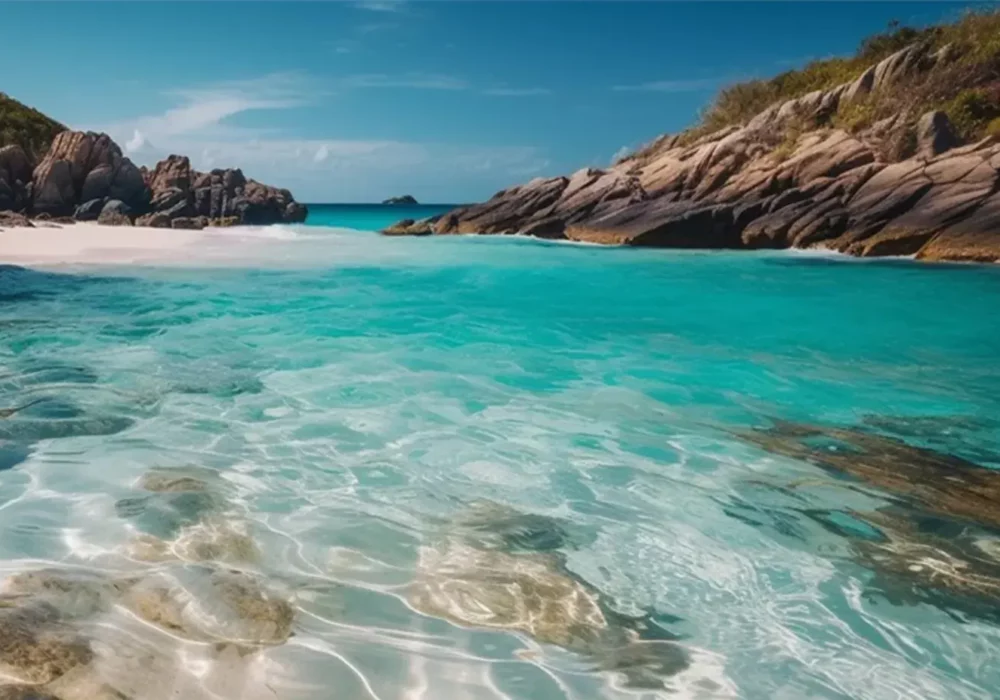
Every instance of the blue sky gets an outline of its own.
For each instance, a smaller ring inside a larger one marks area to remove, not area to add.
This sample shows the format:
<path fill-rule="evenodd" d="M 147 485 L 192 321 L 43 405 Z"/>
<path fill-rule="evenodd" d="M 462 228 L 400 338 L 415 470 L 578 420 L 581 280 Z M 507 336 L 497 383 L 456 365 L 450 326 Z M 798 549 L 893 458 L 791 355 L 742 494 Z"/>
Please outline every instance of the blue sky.
<path fill-rule="evenodd" d="M 289 188 L 304 201 L 374 201 L 406 192 L 428 202 L 474 201 L 521 180 L 608 164 L 617 153 L 690 124 L 719 87 L 744 78 L 769 76 L 816 58 L 852 52 L 862 37 L 883 29 L 891 18 L 922 25 L 958 15 L 963 4 L 919 2 L 866 3 L 580 2 L 410 2 L 371 0 L 364 2 L 72 3 L 28 2 L 3 5 L 4 42 L 0 49 L 5 69 L 0 89 L 73 127 L 107 131 L 140 163 L 150 164 L 169 152 L 187 153 L 199 168 L 240 166 L 252 177 Z"/>

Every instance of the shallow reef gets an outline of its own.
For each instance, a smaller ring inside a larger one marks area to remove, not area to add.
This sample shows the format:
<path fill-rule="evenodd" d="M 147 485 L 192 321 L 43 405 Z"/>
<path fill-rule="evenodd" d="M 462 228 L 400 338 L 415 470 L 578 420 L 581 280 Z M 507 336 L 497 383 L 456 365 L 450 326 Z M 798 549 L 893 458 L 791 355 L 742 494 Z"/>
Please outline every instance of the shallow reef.
<path fill-rule="evenodd" d="M 846 541 L 850 558 L 874 574 L 866 590 L 895 604 L 927 603 L 956 614 L 1000 621 L 1000 472 L 957 456 L 911 443 L 897 437 L 875 433 L 872 429 L 904 429 L 912 435 L 941 434 L 931 420 L 917 421 L 885 420 L 870 416 L 862 429 L 778 421 L 770 427 L 740 432 L 740 438 L 769 452 L 813 464 L 834 478 L 824 483 L 879 497 L 883 505 L 866 509 L 847 507 L 832 509 L 799 506 L 746 509 L 735 499 L 725 512 L 755 526 L 763 525 L 762 518 L 780 534 L 807 541 L 800 519 L 809 519 Z M 809 480 L 774 488 L 791 495 L 798 488 L 824 482 Z"/>

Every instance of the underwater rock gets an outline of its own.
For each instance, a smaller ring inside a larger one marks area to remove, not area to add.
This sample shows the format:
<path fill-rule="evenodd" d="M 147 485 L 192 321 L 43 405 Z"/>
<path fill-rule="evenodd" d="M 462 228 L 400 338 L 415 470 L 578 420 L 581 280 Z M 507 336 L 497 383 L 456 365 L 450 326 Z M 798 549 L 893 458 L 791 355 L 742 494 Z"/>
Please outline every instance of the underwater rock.
<path fill-rule="evenodd" d="M 55 607 L 46 603 L 33 603 L 29 605 L 11 608 L 0 608 L 0 675 L 16 683 L 42 685 L 53 681 L 73 669 L 90 663 L 93 657 L 89 644 L 74 632 L 60 623 L 60 615 Z"/>
<path fill-rule="evenodd" d="M 961 525 L 956 532 L 934 533 L 926 522 L 922 523 L 910 513 L 886 510 L 857 515 L 879 529 L 885 539 L 859 539 L 852 542 L 852 549 L 858 562 L 876 573 L 874 587 L 893 604 L 922 603 L 1000 622 L 1000 535 L 971 532 Z"/>
<path fill-rule="evenodd" d="M 442 546 L 422 549 L 418 565 L 419 573 L 410 591 L 410 603 L 417 611 L 465 626 L 499 628 L 522 632 L 542 642 L 578 650 L 588 648 L 598 640 L 608 626 L 596 595 L 575 580 L 558 572 L 558 563 L 552 556 L 544 554 L 514 554 L 480 549 L 458 540 L 447 540 Z"/>
<path fill-rule="evenodd" d="M 634 618 L 618 614 L 606 606 L 599 591 L 567 571 L 563 555 L 555 550 L 567 543 L 565 524 L 555 519 L 522 513 L 494 503 L 479 503 L 455 520 L 453 530 L 420 550 L 417 573 L 408 590 L 408 602 L 415 611 L 462 626 L 501 629 L 526 635 L 541 643 L 558 646 L 588 658 L 597 670 L 621 674 L 627 688 L 664 688 L 663 678 L 688 668 L 688 653 L 676 642 L 677 638 L 648 617 Z"/>
<path fill-rule="evenodd" d="M 218 472 L 209 469 L 196 467 L 154 467 L 145 472 L 140 478 L 137 487 L 150 492 L 163 493 L 192 492 L 203 492 L 209 490 L 211 482 L 218 481 Z"/>
<path fill-rule="evenodd" d="M 129 589 L 124 598 L 125 605 L 141 618 L 166 630 L 196 641 L 211 641 L 251 647 L 280 645 L 290 638 L 296 609 L 284 598 L 264 587 L 259 578 L 248 573 L 204 567 L 185 567 L 152 576 Z"/>
<path fill-rule="evenodd" d="M 500 549 L 510 552 L 527 551 L 541 552 L 552 551 L 580 544 L 579 539 L 570 532 L 571 525 L 566 521 L 548 516 L 526 513 L 492 501 L 480 501 L 473 504 L 449 525 L 452 531 L 461 532 L 466 541 L 475 542 L 476 546 L 485 549 Z"/>
<path fill-rule="evenodd" d="M 13 574 L 4 581 L 2 589 L 3 597 L 8 599 L 29 598 L 34 601 L 42 601 L 52 606 L 63 619 L 87 616 L 110 607 L 114 600 L 120 597 L 129 586 L 135 583 L 137 579 L 111 579 L 91 572 L 48 569 L 42 569 Z"/>
<path fill-rule="evenodd" d="M 172 536 L 185 526 L 197 523 L 207 515 L 219 511 L 223 501 L 215 494 L 208 492 L 167 492 L 120 499 L 115 504 L 115 511 L 120 518 L 134 521 L 141 530 L 147 533 L 162 537 Z"/>
<path fill-rule="evenodd" d="M 912 445 L 901 440 L 856 429 L 819 426 L 777 420 L 771 428 L 750 430 L 737 434 L 740 438 L 772 453 L 805 461 L 831 472 L 848 475 L 864 483 L 880 488 L 897 498 L 901 497 L 927 511 L 944 517 L 957 518 L 993 527 L 1000 528 L 1000 470 L 989 469 L 959 457 Z"/>
<path fill-rule="evenodd" d="M 160 537 L 173 537 L 182 527 L 195 525 L 208 515 L 222 510 L 226 504 L 224 497 L 212 488 L 222 482 L 216 471 L 196 467 L 155 467 L 144 473 L 137 482 L 137 487 L 147 492 L 147 495 L 123 498 L 116 502 L 115 508 L 119 517 L 136 521 L 138 526 L 146 533 Z"/>
<path fill-rule="evenodd" d="M 11 420 L 0 422 L 0 438 L 18 442 L 35 442 L 54 439 L 80 437 L 113 435 L 127 430 L 133 426 L 135 421 L 125 416 L 113 415 L 99 415 L 87 417 L 77 417 L 65 419 L 32 419 L 13 416 Z"/>
<path fill-rule="evenodd" d="M 203 522 L 182 529 L 177 538 L 171 542 L 149 535 L 140 535 L 130 543 L 127 551 L 130 557 L 141 561 L 158 562 L 177 560 L 191 562 L 215 562 L 233 564 L 256 564 L 260 558 L 259 548 L 248 532 L 246 523 L 220 522 Z"/>

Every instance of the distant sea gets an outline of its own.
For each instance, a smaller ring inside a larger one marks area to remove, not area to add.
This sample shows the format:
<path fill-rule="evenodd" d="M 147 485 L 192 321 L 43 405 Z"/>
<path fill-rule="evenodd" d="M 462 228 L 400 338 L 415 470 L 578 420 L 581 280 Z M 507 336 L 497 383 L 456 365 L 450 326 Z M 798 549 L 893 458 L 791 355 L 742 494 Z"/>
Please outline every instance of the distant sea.
<path fill-rule="evenodd" d="M 448 206 L 313 205 L 306 225 L 218 229 L 166 264 L 83 264 L 44 270 L 0 269 L 0 410 L 0 484 L 0 578 L 45 568 L 44 576 L 13 579 L 0 609 L 0 673 L 31 683 L 79 660 L 89 664 L 65 698 L 227 700 L 704 700 L 988 700 L 1000 689 L 1000 630 L 994 585 L 1000 578 L 1000 531 L 947 513 L 949 508 L 997 508 L 988 495 L 941 502 L 927 482 L 968 489 L 966 461 L 1000 468 L 1000 266 L 920 265 L 908 260 L 856 260 L 822 253 L 637 250 L 493 236 L 381 237 L 375 231 L 402 218 L 422 218 Z M 844 474 L 866 464 L 867 481 Z"/>
<path fill-rule="evenodd" d="M 311 226 L 322 226 L 376 231 L 387 227 L 403 219 L 419 220 L 440 214 L 450 210 L 460 205 L 452 204 L 386 205 L 381 204 L 309 204 L 309 215 L 306 223 Z"/>

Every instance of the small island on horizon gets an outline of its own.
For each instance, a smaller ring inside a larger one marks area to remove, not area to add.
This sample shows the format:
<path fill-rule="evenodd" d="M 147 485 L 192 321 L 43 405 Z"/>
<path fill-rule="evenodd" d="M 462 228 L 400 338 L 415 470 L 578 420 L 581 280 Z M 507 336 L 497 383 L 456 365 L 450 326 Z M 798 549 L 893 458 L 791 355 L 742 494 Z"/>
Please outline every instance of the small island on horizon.
<path fill-rule="evenodd" d="M 391 197 L 382 201 L 382 205 L 416 205 L 420 203 L 411 195 L 401 195 L 403 196 Z"/>

